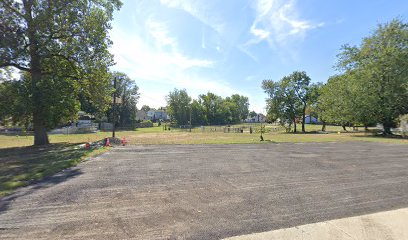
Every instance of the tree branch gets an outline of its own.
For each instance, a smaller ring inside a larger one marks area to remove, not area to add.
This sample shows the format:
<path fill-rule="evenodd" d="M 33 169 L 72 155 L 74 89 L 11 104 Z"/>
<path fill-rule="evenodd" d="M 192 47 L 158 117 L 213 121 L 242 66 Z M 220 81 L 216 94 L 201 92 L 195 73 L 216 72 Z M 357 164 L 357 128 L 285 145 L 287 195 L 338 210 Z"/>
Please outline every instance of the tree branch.
<path fill-rule="evenodd" d="M 18 64 L 14 63 L 7 62 L 5 63 L 0 64 L 0 68 L 7 67 L 14 67 L 20 70 L 30 72 L 30 69 L 22 66 Z"/>
<path fill-rule="evenodd" d="M 7 4 L 6 3 L 4 0 L 0 0 L 2 4 L 14 13 L 19 16 L 23 18 L 24 19 L 26 19 L 24 15 L 20 12 L 11 6 Z"/>
<path fill-rule="evenodd" d="M 48 56 L 52 57 L 56 57 L 64 59 L 70 66 L 73 70 L 76 70 L 76 67 L 74 63 L 72 62 L 79 63 L 76 59 L 71 58 L 62 54 L 51 54 Z"/>

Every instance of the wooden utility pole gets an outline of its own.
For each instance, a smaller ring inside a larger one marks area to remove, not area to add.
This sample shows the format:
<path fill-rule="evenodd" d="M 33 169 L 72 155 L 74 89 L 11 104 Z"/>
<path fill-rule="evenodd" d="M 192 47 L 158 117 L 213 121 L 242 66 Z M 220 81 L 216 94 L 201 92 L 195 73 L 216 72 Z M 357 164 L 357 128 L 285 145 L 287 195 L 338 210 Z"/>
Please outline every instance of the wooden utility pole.
<path fill-rule="evenodd" d="M 192 105 L 190 105 L 190 133 L 192 130 Z"/>
<path fill-rule="evenodd" d="M 113 101 L 113 125 L 112 134 L 112 138 L 115 138 L 115 131 L 116 115 L 116 85 L 117 81 L 115 76 L 114 80 L 114 84 Z"/>

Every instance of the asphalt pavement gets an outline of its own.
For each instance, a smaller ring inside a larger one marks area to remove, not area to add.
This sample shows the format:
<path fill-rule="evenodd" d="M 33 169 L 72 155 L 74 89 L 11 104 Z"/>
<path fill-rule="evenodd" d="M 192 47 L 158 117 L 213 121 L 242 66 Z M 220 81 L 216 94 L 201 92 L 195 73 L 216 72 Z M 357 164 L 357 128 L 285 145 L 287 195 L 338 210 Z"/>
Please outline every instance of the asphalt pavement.
<path fill-rule="evenodd" d="M 344 143 L 266 144 L 208 145 L 163 145 L 118 147 L 109 152 L 73 167 L 33 185 L 18 189 L 15 193 L 0 200 L 0 239 L 216 239 L 286 228 L 307 224 L 404 208 L 408 207 L 408 146 L 365 142 L 348 142 Z"/>

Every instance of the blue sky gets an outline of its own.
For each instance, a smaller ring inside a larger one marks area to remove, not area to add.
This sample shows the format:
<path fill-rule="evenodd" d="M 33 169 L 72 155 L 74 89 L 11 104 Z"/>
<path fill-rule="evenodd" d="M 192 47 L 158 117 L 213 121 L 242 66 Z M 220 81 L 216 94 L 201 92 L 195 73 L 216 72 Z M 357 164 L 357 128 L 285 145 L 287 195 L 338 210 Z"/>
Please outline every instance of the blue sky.
<path fill-rule="evenodd" d="M 266 94 L 261 89 L 262 79 L 278 80 L 296 70 L 306 71 L 314 82 L 325 82 L 329 76 L 335 74 L 333 67 L 336 62 L 336 57 L 342 44 L 349 43 L 353 45 L 357 44 L 375 28 L 378 23 L 384 23 L 396 17 L 408 20 L 408 3 L 403 0 L 359 0 L 328 0 L 211 0 L 125 0 L 122 9 L 116 13 L 112 26 L 111 37 L 113 44 L 110 50 L 115 56 L 116 65 L 112 69 L 124 72 L 135 80 L 140 89 L 141 97 L 138 107 L 146 104 L 152 107 L 166 106 L 165 96 L 175 88 L 185 88 L 194 99 L 200 94 L 210 91 L 225 97 L 237 93 L 247 96 L 250 101 L 250 108 L 258 112 L 264 112 Z"/>

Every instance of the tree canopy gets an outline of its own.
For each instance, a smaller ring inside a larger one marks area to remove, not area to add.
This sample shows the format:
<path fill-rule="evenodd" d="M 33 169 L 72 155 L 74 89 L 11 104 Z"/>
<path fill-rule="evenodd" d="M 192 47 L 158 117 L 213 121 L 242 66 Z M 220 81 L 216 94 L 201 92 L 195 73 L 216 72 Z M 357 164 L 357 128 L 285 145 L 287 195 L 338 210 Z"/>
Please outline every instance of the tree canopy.
<path fill-rule="evenodd" d="M 13 67 L 24 72 L 22 79 L 23 85 L 27 87 L 27 93 L 26 98 L 31 102 L 30 113 L 34 128 L 34 145 L 42 145 L 48 143 L 47 131 L 63 119 L 69 116 L 73 117 L 79 108 L 78 95 L 82 94 L 101 108 L 106 108 L 110 99 L 111 79 L 108 69 L 113 63 L 112 55 L 107 51 L 111 43 L 107 32 L 111 27 L 109 23 L 112 19 L 113 11 L 119 9 L 122 3 L 118 0 L 97 1 L 89 0 L 80 0 L 76 1 L 64 0 L 47 1 L 37 0 L 25 0 L 21 1 L 1 0 L 0 6 L 0 68 Z"/>
<path fill-rule="evenodd" d="M 169 114 L 177 125 L 183 125 L 190 124 L 190 111 L 191 113 L 191 124 L 196 125 L 216 125 L 238 123 L 247 117 L 249 112 L 248 109 L 249 105 L 248 98 L 237 94 L 224 98 L 213 93 L 209 92 L 206 94 L 199 95 L 197 99 L 192 100 L 185 89 L 181 90 L 176 89 L 167 95 L 167 101 Z"/>
<path fill-rule="evenodd" d="M 166 97 L 168 109 L 168 113 L 172 118 L 178 125 L 187 125 L 189 121 L 189 117 L 191 109 L 190 103 L 191 101 L 191 97 L 190 97 L 185 89 L 180 90 L 176 89 L 175 89 Z"/>
<path fill-rule="evenodd" d="M 119 72 L 113 72 L 113 78 L 116 78 L 116 89 L 114 89 L 116 97 L 122 101 L 116 106 L 114 110 L 112 106 L 108 111 L 110 122 L 113 122 L 113 111 L 116 111 L 116 124 L 123 127 L 129 126 L 136 120 L 137 106 L 136 106 L 140 97 L 139 88 L 136 84 L 134 80 L 130 79 L 125 73 Z"/>
<path fill-rule="evenodd" d="M 338 57 L 338 61 L 337 68 L 341 71 L 338 75 L 330 78 L 326 85 L 322 89 L 320 103 L 323 117 L 329 121 L 334 123 L 345 124 L 362 124 L 366 125 L 376 123 L 381 123 L 384 127 L 384 133 L 390 134 L 391 130 L 399 116 L 408 113 L 408 107 L 408 25 L 397 18 L 388 23 L 378 25 L 377 29 L 369 36 L 363 39 L 360 46 L 354 46 L 344 45 Z"/>
<path fill-rule="evenodd" d="M 280 81 L 264 80 L 262 84 L 262 87 L 267 95 L 268 119 L 275 121 L 279 121 L 283 125 L 287 125 L 291 126 L 293 124 L 295 133 L 297 131 L 296 124 L 298 119 L 302 118 L 302 131 L 305 132 L 305 115 L 307 106 L 310 101 L 310 77 L 303 71 L 295 71 L 291 74 L 283 77 Z"/>
<path fill-rule="evenodd" d="M 152 109 L 147 105 L 143 105 L 141 108 L 142 112 L 143 111 L 147 112 Z"/>

